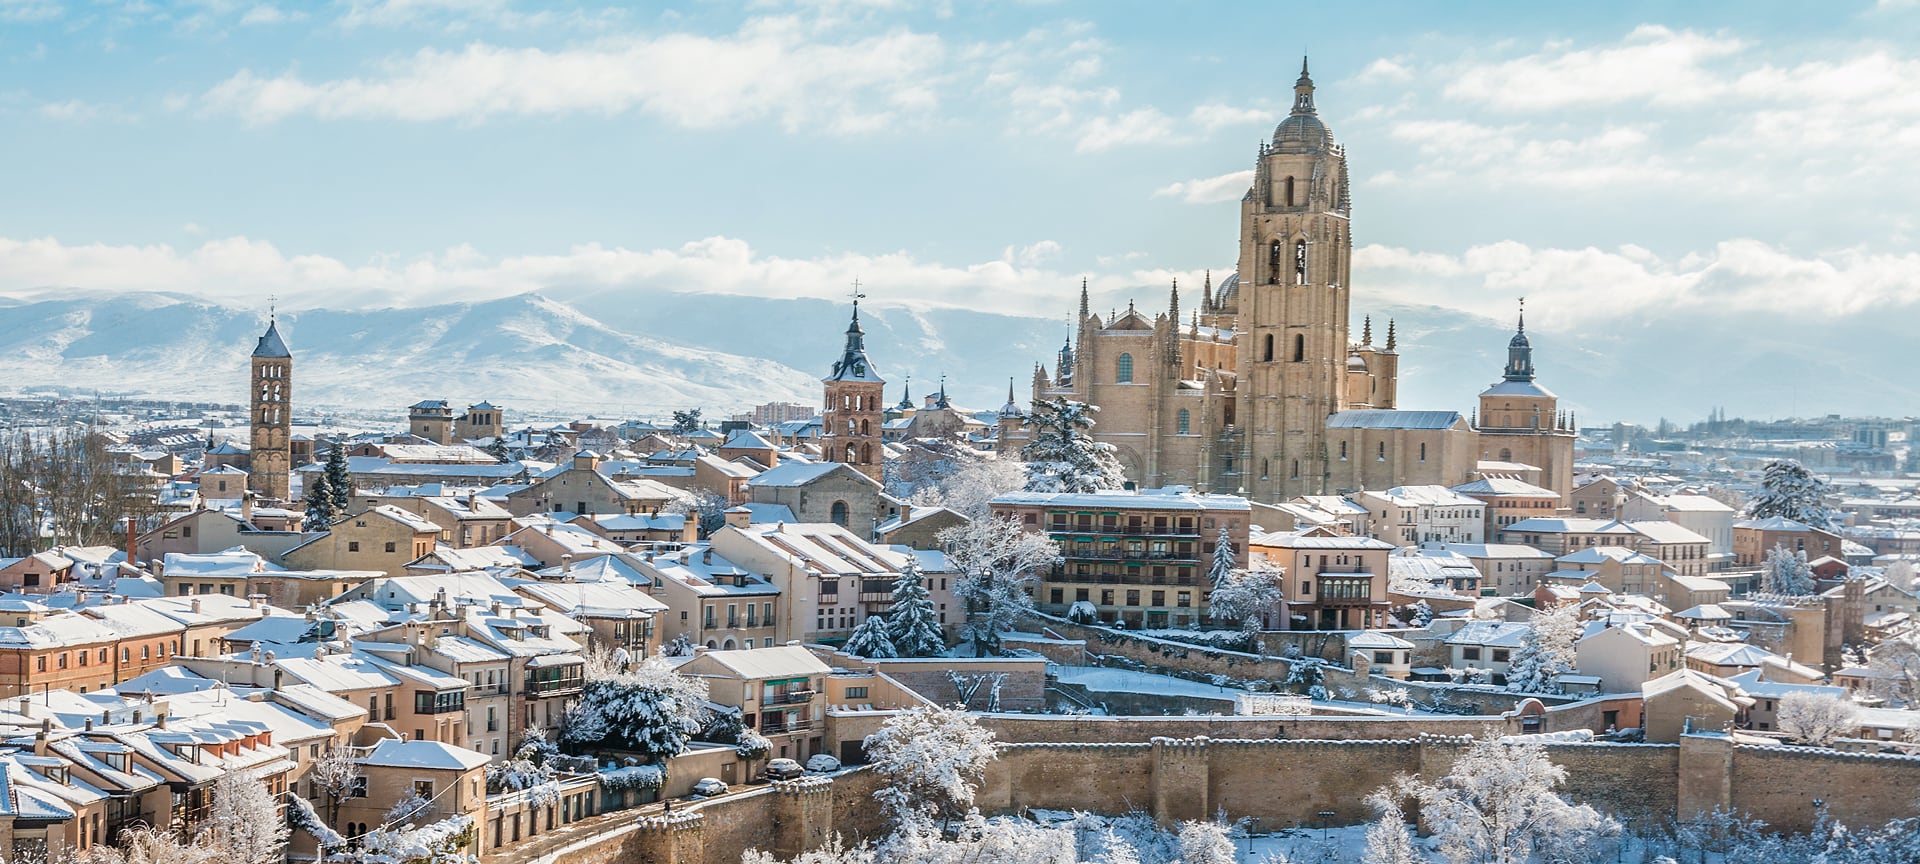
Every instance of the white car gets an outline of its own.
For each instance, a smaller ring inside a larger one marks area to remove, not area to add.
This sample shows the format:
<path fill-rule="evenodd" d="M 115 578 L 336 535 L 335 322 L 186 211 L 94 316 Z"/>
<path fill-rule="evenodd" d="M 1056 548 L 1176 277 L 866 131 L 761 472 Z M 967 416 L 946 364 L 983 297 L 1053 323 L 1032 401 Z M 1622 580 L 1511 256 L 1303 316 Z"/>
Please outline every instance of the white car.
<path fill-rule="evenodd" d="M 716 778 L 709 777 L 700 779 L 693 787 L 693 794 L 705 797 L 717 796 L 726 794 L 728 790 L 727 784 Z"/>
<path fill-rule="evenodd" d="M 806 770 L 814 772 L 826 773 L 840 770 L 841 764 L 838 759 L 829 754 L 821 753 L 810 757 L 806 764 Z"/>

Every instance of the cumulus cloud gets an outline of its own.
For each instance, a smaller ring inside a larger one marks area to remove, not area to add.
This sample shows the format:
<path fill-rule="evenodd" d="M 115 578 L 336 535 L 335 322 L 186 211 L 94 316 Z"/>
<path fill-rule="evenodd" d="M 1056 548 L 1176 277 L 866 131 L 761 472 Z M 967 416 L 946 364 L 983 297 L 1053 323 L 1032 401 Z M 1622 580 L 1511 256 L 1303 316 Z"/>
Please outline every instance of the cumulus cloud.
<path fill-rule="evenodd" d="M 875 129 L 897 114 L 922 111 L 934 105 L 934 83 L 945 49 L 938 37 L 901 30 L 839 42 L 815 41 L 803 21 L 785 17 L 755 19 L 731 35 L 716 37 L 676 34 L 652 38 L 622 38 L 562 49 L 509 48 L 476 41 L 457 51 L 424 49 L 369 76 L 309 81 L 292 72 L 268 77 L 244 70 L 205 92 L 201 103 L 207 111 L 233 114 L 254 122 L 272 122 L 297 114 L 330 119 L 371 117 L 408 121 L 483 120 L 502 115 L 647 112 L 686 127 L 713 127 L 773 117 L 790 129 L 821 127 L 844 134 Z"/>
<path fill-rule="evenodd" d="M 1197 204 L 1215 203 L 1239 199 L 1250 187 L 1254 173 L 1252 168 L 1212 177 L 1178 181 L 1157 189 L 1153 197 L 1174 198 L 1184 203 Z"/>
<path fill-rule="evenodd" d="M 1779 247 L 1748 238 L 1722 241 L 1709 250 L 1666 259 L 1640 247 L 1557 249 L 1506 241 L 1475 246 L 1455 255 L 1376 245 L 1356 249 L 1354 263 L 1359 289 L 1409 304 L 1434 304 L 1495 317 L 1510 314 L 1516 297 L 1527 296 L 1530 326 L 1568 330 L 1597 323 L 1692 314 L 1750 312 L 1782 317 L 1836 318 L 1877 310 L 1907 314 L 1920 303 L 1920 254 L 1874 254 L 1851 249 L 1821 257 L 1801 257 Z"/>
<path fill-rule="evenodd" d="M 1456 70 L 1444 92 L 1449 97 L 1513 111 L 1533 111 L 1596 104 L 1692 105 L 1719 96 L 1728 87 L 1724 76 L 1711 68 L 1711 62 L 1737 54 L 1744 46 L 1738 39 L 1670 29 L 1659 25 L 1641 25 L 1617 45 L 1594 48 L 1573 48 L 1569 43 L 1553 43 L 1538 53 L 1500 62 L 1464 65 Z"/>

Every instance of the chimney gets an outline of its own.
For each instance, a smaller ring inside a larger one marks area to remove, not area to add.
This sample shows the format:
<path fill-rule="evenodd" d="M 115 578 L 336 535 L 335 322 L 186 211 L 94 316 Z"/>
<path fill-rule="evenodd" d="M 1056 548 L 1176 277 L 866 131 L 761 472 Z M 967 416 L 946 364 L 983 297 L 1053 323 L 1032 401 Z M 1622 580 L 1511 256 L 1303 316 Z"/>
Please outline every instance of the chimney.
<path fill-rule="evenodd" d="M 702 551 L 702 561 L 703 565 L 711 565 L 713 554 L 710 547 Z"/>
<path fill-rule="evenodd" d="M 573 560 L 573 555 L 570 553 L 563 553 L 561 556 L 561 566 L 563 574 L 569 574 L 572 572 Z"/>
<path fill-rule="evenodd" d="M 201 613 L 202 609 L 202 602 L 200 598 L 195 597 L 190 600 L 190 609 L 192 613 L 197 614 Z"/>
<path fill-rule="evenodd" d="M 709 649 L 703 645 L 696 645 L 694 648 L 694 652 L 695 656 L 700 656 L 706 654 Z"/>
<path fill-rule="evenodd" d="M 725 526 L 744 530 L 751 523 L 751 511 L 742 505 L 728 510 L 724 513 Z"/>
<path fill-rule="evenodd" d="M 18 712 L 21 716 L 32 717 L 31 706 L 31 699 L 30 695 L 24 695 L 19 698 L 18 705 Z"/>
<path fill-rule="evenodd" d="M 254 493 L 250 491 L 243 493 L 241 499 L 241 515 L 242 521 L 251 523 L 254 513 Z"/>
<path fill-rule="evenodd" d="M 40 731 L 35 735 L 33 749 L 35 756 L 44 757 L 48 755 L 48 737 L 52 724 L 51 719 L 47 719 L 43 723 Z"/>

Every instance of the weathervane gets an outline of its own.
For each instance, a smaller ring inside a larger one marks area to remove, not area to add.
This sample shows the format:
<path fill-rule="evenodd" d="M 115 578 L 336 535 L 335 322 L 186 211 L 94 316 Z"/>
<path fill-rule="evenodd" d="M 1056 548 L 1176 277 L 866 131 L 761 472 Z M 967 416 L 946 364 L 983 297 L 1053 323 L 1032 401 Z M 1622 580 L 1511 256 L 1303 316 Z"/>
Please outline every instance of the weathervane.
<path fill-rule="evenodd" d="M 853 303 L 857 308 L 858 300 L 866 298 L 865 294 L 860 291 L 861 283 L 857 275 L 852 284 L 852 290 L 850 293 Z"/>

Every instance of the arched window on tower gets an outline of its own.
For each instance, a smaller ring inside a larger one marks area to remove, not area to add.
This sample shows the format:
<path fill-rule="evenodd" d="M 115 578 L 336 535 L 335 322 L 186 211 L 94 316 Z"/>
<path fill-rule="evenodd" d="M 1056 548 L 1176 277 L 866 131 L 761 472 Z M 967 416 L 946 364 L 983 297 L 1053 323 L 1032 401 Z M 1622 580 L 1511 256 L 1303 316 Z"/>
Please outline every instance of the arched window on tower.
<path fill-rule="evenodd" d="M 850 519 L 850 508 L 845 501 L 835 500 L 830 507 L 830 519 L 833 523 L 842 527 L 848 527 Z"/>
<path fill-rule="evenodd" d="M 1305 358 L 1304 339 L 1304 334 L 1296 334 L 1294 338 L 1293 354 L 1292 358 L 1294 362 L 1304 362 Z"/>
<path fill-rule="evenodd" d="M 1121 353 L 1117 362 L 1117 383 L 1131 383 L 1133 379 L 1133 359 L 1130 353 Z"/>
<path fill-rule="evenodd" d="M 1386 457 L 1384 441 L 1378 443 L 1377 448 L 1377 461 L 1385 462 Z"/>
<path fill-rule="evenodd" d="M 1425 463 L 1427 456 L 1427 444 L 1422 442 L 1419 446 L 1419 454 L 1418 458 L 1420 462 Z"/>
<path fill-rule="evenodd" d="M 1263 362 L 1271 362 L 1274 360 L 1274 336 L 1268 333 L 1264 338 Z"/>
<path fill-rule="evenodd" d="M 1295 242 L 1294 251 L 1294 257 L 1295 285 L 1307 285 L 1307 244 L 1305 240 L 1300 240 Z"/>
<path fill-rule="evenodd" d="M 843 461 L 850 464 L 856 464 L 859 462 L 857 446 L 853 444 L 848 444 L 845 451 L 845 457 Z"/>
<path fill-rule="evenodd" d="M 1299 479 L 1299 461 L 1296 459 L 1292 460 L 1291 469 L 1291 479 Z"/>
<path fill-rule="evenodd" d="M 1294 206 L 1295 194 L 1295 177 L 1289 176 L 1284 179 L 1284 188 L 1285 206 L 1290 207 Z"/>
<path fill-rule="evenodd" d="M 860 434 L 864 436 L 871 434 L 870 427 L 870 420 L 866 419 L 862 419 L 860 422 Z"/>
<path fill-rule="evenodd" d="M 1176 434 L 1184 435 L 1189 434 L 1190 428 L 1190 414 L 1188 410 L 1183 408 L 1178 411 L 1177 415 L 1176 430 Z"/>
<path fill-rule="evenodd" d="M 1282 245 L 1279 240 L 1275 240 L 1270 243 L 1267 273 L 1267 284 L 1279 284 L 1278 275 L 1281 271 L 1282 267 L 1281 261 Z"/>
<path fill-rule="evenodd" d="M 1504 448 L 1499 451 L 1499 461 L 1506 462 L 1512 462 L 1512 453 L 1510 449 Z"/>
<path fill-rule="evenodd" d="M 1347 461 L 1349 457 L 1348 454 L 1348 443 L 1345 441 L 1341 441 L 1339 447 L 1339 459 L 1342 461 Z"/>

